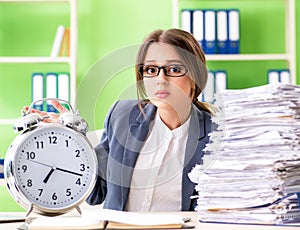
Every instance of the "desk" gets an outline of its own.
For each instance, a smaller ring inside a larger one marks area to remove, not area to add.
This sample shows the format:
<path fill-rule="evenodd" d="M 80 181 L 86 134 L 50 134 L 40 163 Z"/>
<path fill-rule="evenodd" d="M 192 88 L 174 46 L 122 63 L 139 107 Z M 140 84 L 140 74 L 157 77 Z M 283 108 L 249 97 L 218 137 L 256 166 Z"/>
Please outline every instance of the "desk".
<path fill-rule="evenodd" d="M 175 212 L 173 213 L 179 214 L 183 217 L 191 217 L 191 224 L 195 225 L 195 229 L 208 230 L 253 230 L 257 229 L 262 230 L 299 230 L 299 227 L 294 226 L 277 226 L 257 225 L 251 225 L 231 224 L 223 224 L 205 223 L 201 223 L 198 221 L 197 214 L 196 212 Z M 6 223 L 0 224 L 0 230 L 15 230 L 23 223 L 21 222 L 16 222 L 14 223 Z M 15 215 L 24 216 L 24 213 L 13 213 L 13 212 L 10 214 Z M 9 213 L 4 213 L 7 214 Z"/>

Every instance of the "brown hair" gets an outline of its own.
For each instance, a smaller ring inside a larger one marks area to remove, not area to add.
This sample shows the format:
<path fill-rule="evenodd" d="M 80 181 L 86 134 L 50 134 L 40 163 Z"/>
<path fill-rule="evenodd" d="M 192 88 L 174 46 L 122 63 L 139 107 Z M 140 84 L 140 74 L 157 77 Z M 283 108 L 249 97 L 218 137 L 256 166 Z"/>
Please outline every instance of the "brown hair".
<path fill-rule="evenodd" d="M 138 97 L 144 99 L 146 98 L 146 94 L 142 76 L 140 76 L 139 71 L 139 65 L 143 63 L 145 59 L 146 53 L 150 45 L 154 42 L 160 42 L 168 44 L 173 46 L 176 50 L 179 56 L 188 69 L 189 75 L 195 83 L 195 89 L 192 90 L 192 102 L 200 109 L 212 113 L 210 107 L 205 103 L 198 101 L 198 97 L 205 87 L 207 81 L 208 73 L 207 75 L 206 61 L 204 53 L 202 49 L 197 41 L 193 36 L 193 35 L 185 31 L 178 29 L 171 29 L 167 30 L 157 30 L 149 34 L 140 47 L 137 55 L 136 64 L 136 71 L 137 89 Z"/>

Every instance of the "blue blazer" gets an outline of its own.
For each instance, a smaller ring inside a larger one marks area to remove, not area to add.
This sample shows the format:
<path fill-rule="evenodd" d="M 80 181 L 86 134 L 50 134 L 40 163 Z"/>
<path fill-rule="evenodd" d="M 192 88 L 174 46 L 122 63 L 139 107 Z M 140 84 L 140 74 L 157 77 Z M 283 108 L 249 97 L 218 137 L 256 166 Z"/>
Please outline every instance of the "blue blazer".
<path fill-rule="evenodd" d="M 124 210 L 127 202 L 133 170 L 140 151 L 151 127 L 152 122 L 155 117 L 157 108 L 152 103 L 142 103 L 143 110 L 141 111 L 136 100 L 125 100 L 116 102 L 112 107 L 105 120 L 104 129 L 100 144 L 95 147 L 98 161 L 98 177 L 95 185 L 91 193 L 87 199 L 87 203 L 93 205 L 100 204 L 105 200 L 104 208 L 119 210 Z M 197 194 L 194 188 L 196 186 L 188 179 L 188 174 L 196 164 L 200 164 L 203 154 L 203 150 L 209 139 L 208 135 L 211 131 L 211 118 L 210 114 L 197 108 L 194 104 L 192 107 L 190 124 L 185 154 L 184 167 L 182 175 L 182 211 L 194 210 L 197 200 L 189 198 L 193 195 Z"/>

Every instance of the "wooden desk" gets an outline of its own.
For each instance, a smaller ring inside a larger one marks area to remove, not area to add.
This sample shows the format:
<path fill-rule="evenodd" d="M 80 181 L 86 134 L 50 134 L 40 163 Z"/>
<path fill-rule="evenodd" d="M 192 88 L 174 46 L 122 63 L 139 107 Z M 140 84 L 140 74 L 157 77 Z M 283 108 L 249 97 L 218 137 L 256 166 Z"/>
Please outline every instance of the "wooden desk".
<path fill-rule="evenodd" d="M 201 223 L 198 221 L 197 214 L 196 212 L 181 212 L 177 214 L 179 214 L 183 217 L 191 217 L 191 222 L 188 223 L 195 225 L 195 229 L 208 230 L 252 230 L 256 229 L 263 230 L 299 230 L 299 227 L 293 226 L 277 226 L 257 225 L 253 225 L 231 224 L 223 224 L 205 223 Z M 0 224 L 0 230 L 15 230 L 23 223 L 21 222 L 16 222 L 14 223 L 4 223 Z M 15 215 L 24 216 L 24 213 L 15 213 L 11 212 L 13 213 L 4 213 L 6 214 L 10 214 Z"/>

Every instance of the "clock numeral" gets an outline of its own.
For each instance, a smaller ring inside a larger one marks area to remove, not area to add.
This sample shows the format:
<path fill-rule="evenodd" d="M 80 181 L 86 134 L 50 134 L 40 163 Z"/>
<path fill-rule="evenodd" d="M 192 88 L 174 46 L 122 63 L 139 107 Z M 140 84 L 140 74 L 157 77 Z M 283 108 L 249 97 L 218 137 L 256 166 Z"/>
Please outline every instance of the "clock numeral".
<path fill-rule="evenodd" d="M 57 144 L 57 137 L 55 136 L 49 136 L 49 143 L 52 144 Z"/>
<path fill-rule="evenodd" d="M 30 179 L 27 180 L 27 185 L 28 187 L 32 187 L 33 185 L 32 180 Z"/>
<path fill-rule="evenodd" d="M 80 178 L 78 178 L 75 184 L 80 185 L 81 185 L 81 181 Z"/>
<path fill-rule="evenodd" d="M 78 150 L 75 150 L 76 156 L 77 158 L 80 157 L 80 150 L 76 149 Z"/>
<path fill-rule="evenodd" d="M 43 141 L 39 141 L 35 143 L 37 144 L 36 145 L 37 149 L 41 149 L 39 148 L 43 149 L 44 147 Z"/>
<path fill-rule="evenodd" d="M 80 164 L 80 168 L 81 166 L 80 171 L 85 171 L 85 164 Z"/>
<path fill-rule="evenodd" d="M 66 191 L 66 196 L 71 196 L 72 192 L 71 194 L 71 189 L 69 187 Z"/>
<path fill-rule="evenodd" d="M 22 168 L 24 174 L 27 170 L 27 165 L 23 165 Z"/>
<path fill-rule="evenodd" d="M 65 139 L 66 147 L 69 147 L 69 142 L 70 141 L 66 140 Z"/>
<path fill-rule="evenodd" d="M 43 192 L 43 189 L 38 189 L 39 193 L 38 196 L 41 196 Z"/>
<path fill-rule="evenodd" d="M 35 159 L 35 153 L 33 152 L 26 152 L 27 157 L 28 161 L 30 158 L 31 160 Z"/>
<path fill-rule="evenodd" d="M 55 192 L 54 194 L 53 192 L 52 196 L 52 200 L 57 200 L 58 198 Z"/>

